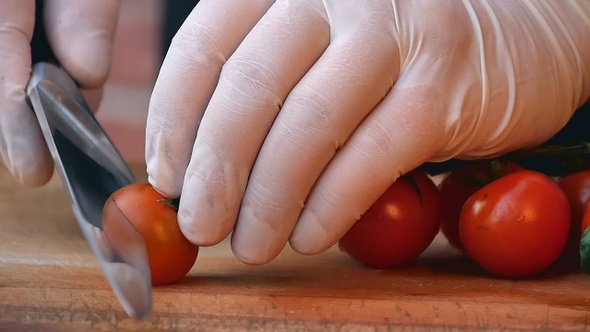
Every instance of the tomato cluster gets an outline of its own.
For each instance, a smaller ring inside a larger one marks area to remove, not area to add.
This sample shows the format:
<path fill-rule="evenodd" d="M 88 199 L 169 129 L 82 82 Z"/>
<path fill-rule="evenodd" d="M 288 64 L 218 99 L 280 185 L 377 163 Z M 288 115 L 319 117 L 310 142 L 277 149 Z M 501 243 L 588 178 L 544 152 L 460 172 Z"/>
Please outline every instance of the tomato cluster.
<path fill-rule="evenodd" d="M 448 240 L 450 245 L 463 252 L 482 268 L 494 275 L 507 278 L 524 278 L 533 276 L 553 265 L 561 262 L 570 267 L 580 267 L 580 245 L 581 235 L 590 224 L 590 171 L 572 173 L 557 179 L 537 171 L 525 169 L 512 161 L 484 161 L 459 168 L 447 174 L 437 187 L 425 174 L 415 171 L 401 177 L 382 196 L 354 225 L 339 242 L 340 249 L 359 262 L 372 268 L 389 268 L 403 265 L 420 256 L 433 240 L 439 229 Z M 590 236 L 587 249 L 590 253 Z"/>
<path fill-rule="evenodd" d="M 483 269 L 497 276 L 508 278 L 523 278 L 533 276 L 559 261 L 590 271 L 590 230 L 590 170 L 572 173 L 556 179 L 537 171 L 528 170 L 511 161 L 486 161 L 462 167 L 450 172 L 437 186 L 427 174 L 419 170 L 412 171 L 400 177 L 349 230 L 339 242 L 340 249 L 358 262 L 373 268 L 388 268 L 401 266 L 414 260 L 429 247 L 439 232 L 446 236 L 450 245 L 465 253 Z M 173 283 L 183 278 L 192 268 L 197 258 L 199 247 L 189 242 L 179 229 L 175 204 L 158 193 L 147 183 L 135 183 L 117 190 L 107 201 L 103 210 L 103 223 L 105 236 L 113 246 L 124 245 L 125 240 L 120 234 L 121 226 L 130 223 L 144 239 L 151 271 L 152 284 L 159 285 Z"/>

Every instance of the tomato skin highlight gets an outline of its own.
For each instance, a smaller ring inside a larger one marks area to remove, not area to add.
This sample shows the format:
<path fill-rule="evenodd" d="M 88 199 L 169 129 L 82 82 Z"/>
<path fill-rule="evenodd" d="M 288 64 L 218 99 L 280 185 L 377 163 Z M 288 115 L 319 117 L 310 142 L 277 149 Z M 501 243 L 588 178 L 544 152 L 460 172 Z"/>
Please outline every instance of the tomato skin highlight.
<path fill-rule="evenodd" d="M 549 267 L 561 254 L 567 241 L 570 227 L 570 210 L 566 196 L 553 179 L 539 172 L 527 170 L 523 170 L 507 175 L 483 187 L 470 197 L 465 204 L 461 213 L 459 225 L 460 233 L 465 249 L 469 256 L 484 269 L 497 276 L 516 279 L 529 277 Z"/>
<path fill-rule="evenodd" d="M 162 285 L 177 282 L 187 274 L 193 266 L 198 256 L 199 247 L 189 242 L 182 233 L 177 222 L 177 212 L 171 207 L 160 201 L 167 199 L 154 190 L 150 184 L 141 182 L 128 185 L 114 192 L 104 205 L 103 212 L 103 224 L 105 236 L 114 246 L 123 245 L 120 231 L 122 223 L 129 221 L 145 241 L 151 274 L 152 285 Z"/>
<path fill-rule="evenodd" d="M 356 261 L 366 266 L 374 268 L 387 268 L 396 267 L 408 263 L 420 255 L 432 242 L 439 230 L 440 224 L 441 199 L 438 188 L 426 174 L 420 171 L 412 171 L 398 179 L 348 231 L 339 242 L 340 250 L 346 253 Z"/>
<path fill-rule="evenodd" d="M 483 186 L 505 175 L 522 169 L 521 166 L 513 162 L 486 161 L 476 163 L 459 168 L 452 171 L 443 179 L 439 185 L 442 199 L 442 212 L 441 231 L 448 241 L 451 246 L 460 250 L 464 250 L 459 233 L 459 219 L 462 208 L 468 198 Z"/>

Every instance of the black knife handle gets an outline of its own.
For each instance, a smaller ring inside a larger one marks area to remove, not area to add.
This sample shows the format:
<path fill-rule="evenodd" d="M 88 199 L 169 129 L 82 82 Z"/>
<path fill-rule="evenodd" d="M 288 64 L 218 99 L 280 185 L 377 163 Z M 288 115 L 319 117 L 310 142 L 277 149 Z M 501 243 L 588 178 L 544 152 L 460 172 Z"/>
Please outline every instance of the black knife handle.
<path fill-rule="evenodd" d="M 45 30 L 43 13 L 44 5 L 44 0 L 36 0 L 35 5 L 35 21 L 34 32 L 32 38 L 31 45 L 31 49 L 32 63 L 34 64 L 40 62 L 49 62 L 54 64 L 58 64 L 57 59 L 51 47 L 47 38 Z"/>

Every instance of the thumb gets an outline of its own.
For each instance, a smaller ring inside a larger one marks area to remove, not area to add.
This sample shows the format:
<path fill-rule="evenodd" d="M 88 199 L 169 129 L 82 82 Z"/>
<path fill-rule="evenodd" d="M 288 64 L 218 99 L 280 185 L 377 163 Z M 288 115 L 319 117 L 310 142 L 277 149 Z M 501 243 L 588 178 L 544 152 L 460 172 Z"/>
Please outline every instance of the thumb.
<path fill-rule="evenodd" d="M 52 0 L 45 3 L 44 19 L 47 37 L 57 58 L 61 64 L 83 88 L 97 88 L 104 84 L 110 72 L 113 40 L 116 28 L 120 3 L 119 0 Z"/>

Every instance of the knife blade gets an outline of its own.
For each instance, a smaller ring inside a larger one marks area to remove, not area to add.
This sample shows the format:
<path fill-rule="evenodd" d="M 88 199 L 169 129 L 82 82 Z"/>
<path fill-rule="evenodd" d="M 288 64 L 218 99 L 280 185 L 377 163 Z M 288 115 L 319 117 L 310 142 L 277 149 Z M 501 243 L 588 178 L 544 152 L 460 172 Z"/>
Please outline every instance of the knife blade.
<path fill-rule="evenodd" d="M 70 202 L 75 217 L 92 251 L 96 257 L 108 281 L 127 314 L 133 317 L 146 318 L 151 313 L 151 285 L 150 272 L 145 243 L 142 237 L 128 221 L 118 229 L 117 237 L 125 239 L 125 246 L 113 247 L 108 241 L 103 231 L 102 218 L 102 208 L 112 193 L 123 186 L 134 182 L 134 178 L 121 156 L 89 109 L 71 77 L 62 69 L 55 64 L 41 62 L 34 65 L 31 78 L 27 87 L 27 99 L 33 108 Z"/>
<path fill-rule="evenodd" d="M 44 0 L 36 0 L 34 33 L 31 42 L 32 73 L 26 89 L 26 98 L 35 113 L 58 173 L 70 202 L 74 216 L 91 250 L 95 256 L 106 278 L 126 313 L 130 316 L 143 319 L 150 315 L 152 303 L 151 282 L 150 272 L 145 242 L 129 221 L 122 221 L 118 228 L 116 236 L 119 241 L 116 246 L 109 242 L 102 228 L 102 207 L 110 195 L 119 188 L 136 181 L 123 159 L 89 108 L 75 81 L 59 64 L 45 33 L 44 16 Z"/>

